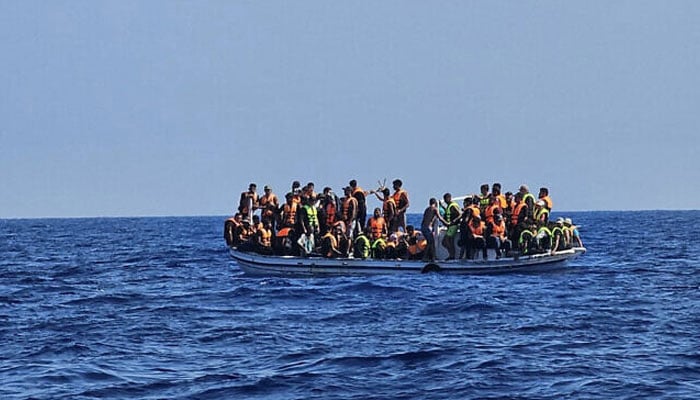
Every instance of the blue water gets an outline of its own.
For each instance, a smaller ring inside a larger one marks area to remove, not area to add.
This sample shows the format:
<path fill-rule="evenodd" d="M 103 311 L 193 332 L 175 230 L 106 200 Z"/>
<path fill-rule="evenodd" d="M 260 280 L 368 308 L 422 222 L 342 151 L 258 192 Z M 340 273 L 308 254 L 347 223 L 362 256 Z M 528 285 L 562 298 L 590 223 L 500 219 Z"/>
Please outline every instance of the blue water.
<path fill-rule="evenodd" d="M 465 399 L 469 398 L 700 399 L 700 211 L 677 212 L 599 212 L 570 214 L 579 225 L 588 253 L 569 268 L 554 273 L 487 276 L 421 275 L 300 279 L 246 278 L 227 255 L 222 235 L 223 217 L 164 218 L 0 220 L 0 399 Z"/>

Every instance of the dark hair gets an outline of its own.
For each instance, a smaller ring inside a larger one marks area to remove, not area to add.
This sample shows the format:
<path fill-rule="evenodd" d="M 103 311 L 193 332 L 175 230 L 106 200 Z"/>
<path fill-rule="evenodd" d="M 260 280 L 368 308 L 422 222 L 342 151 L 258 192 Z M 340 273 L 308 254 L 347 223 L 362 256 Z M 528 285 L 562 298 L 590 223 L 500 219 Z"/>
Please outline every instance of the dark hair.
<path fill-rule="evenodd" d="M 349 185 L 354 188 L 355 187 L 357 186 L 357 182 L 354 178 L 353 180 L 350 180 Z"/>
<path fill-rule="evenodd" d="M 402 181 L 399 179 L 395 179 L 392 183 L 392 184 L 397 186 L 400 187 L 402 186 Z"/>

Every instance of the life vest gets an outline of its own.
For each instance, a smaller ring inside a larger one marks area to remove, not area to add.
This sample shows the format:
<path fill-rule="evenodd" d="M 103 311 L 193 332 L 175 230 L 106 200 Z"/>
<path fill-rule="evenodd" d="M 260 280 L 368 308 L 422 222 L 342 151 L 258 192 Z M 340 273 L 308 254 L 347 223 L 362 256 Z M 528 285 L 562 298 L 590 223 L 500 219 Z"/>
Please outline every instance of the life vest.
<path fill-rule="evenodd" d="M 306 212 L 307 221 L 309 225 L 312 229 L 320 227 L 319 226 L 318 218 L 317 214 L 317 211 L 315 207 L 309 205 L 305 205 L 304 208 Z"/>
<path fill-rule="evenodd" d="M 527 207 L 527 204 L 526 204 L 522 201 L 516 205 L 515 208 L 512 213 L 511 218 L 511 224 L 513 225 L 517 225 L 519 221 L 519 216 L 521 213 L 523 208 Z"/>
<path fill-rule="evenodd" d="M 492 232 L 491 236 L 496 236 L 502 238 L 500 239 L 504 239 L 506 230 L 505 224 L 502 219 L 500 223 L 492 223 L 491 228 L 492 226 Z"/>
<path fill-rule="evenodd" d="M 239 208 L 239 212 L 244 215 L 248 215 L 250 211 L 248 207 L 252 200 L 253 211 L 258 201 L 258 197 L 257 193 L 251 193 L 247 191 L 241 194 L 241 198 Z"/>
<path fill-rule="evenodd" d="M 545 203 L 546 208 L 550 211 L 551 211 L 553 204 L 553 203 L 549 195 L 547 195 L 540 198 L 541 201 L 542 199 Z"/>
<path fill-rule="evenodd" d="M 408 203 L 408 197 L 407 192 L 403 189 L 398 189 L 392 196 L 397 206 L 397 210 L 399 208 L 404 208 Z"/>
<path fill-rule="evenodd" d="M 382 211 L 385 218 L 389 219 L 393 218 L 394 215 L 396 211 L 396 202 L 393 197 L 388 197 L 383 203 L 383 209 Z M 390 206 L 393 204 L 393 207 Z"/>
<path fill-rule="evenodd" d="M 527 204 L 528 199 L 530 199 L 532 202 L 533 205 L 536 201 L 535 197 L 529 191 L 528 193 L 524 194 L 522 198 L 522 202 Z"/>
<path fill-rule="evenodd" d="M 533 239 L 534 235 L 530 230 L 525 230 L 521 232 L 518 243 L 521 245 L 526 241 L 530 241 Z"/>
<path fill-rule="evenodd" d="M 479 216 L 479 217 L 481 216 L 481 212 L 480 208 L 473 204 L 466 208 L 472 210 L 471 217 Z"/>
<path fill-rule="evenodd" d="M 262 217 L 271 218 L 274 214 L 274 207 L 276 197 L 273 193 L 269 195 L 264 195 L 260 198 L 259 202 L 260 206 L 263 210 L 262 213 Z"/>
<path fill-rule="evenodd" d="M 530 242 L 531 244 L 535 235 L 529 230 L 524 230 L 520 235 L 518 242 L 519 246 L 522 250 L 525 255 L 529 252 Z M 527 246 L 523 248 L 523 247 L 526 243 L 527 241 Z"/>
<path fill-rule="evenodd" d="M 296 221 L 297 203 L 292 202 L 292 204 L 291 205 L 286 203 L 285 204 L 283 208 L 284 218 L 284 223 L 288 225 L 294 225 Z"/>
<path fill-rule="evenodd" d="M 337 248 L 337 240 L 334 235 L 330 232 L 327 232 L 322 238 L 323 241 L 328 240 L 329 242 L 329 246 L 327 254 L 326 252 L 326 257 L 332 257 L 333 255 L 333 249 Z"/>
<path fill-rule="evenodd" d="M 453 216 L 456 217 L 459 213 L 459 209 L 460 211 L 459 205 L 455 202 L 454 201 L 449 204 L 448 204 L 446 209 L 445 210 L 445 219 L 448 223 L 448 224 L 454 221 Z"/>
<path fill-rule="evenodd" d="M 491 223 L 495 220 L 494 219 L 495 210 L 501 208 L 497 204 L 493 204 L 485 209 L 485 212 L 484 212 L 486 223 Z"/>
<path fill-rule="evenodd" d="M 334 201 L 330 201 L 324 208 L 325 214 L 325 221 L 327 226 L 331 226 L 336 222 L 337 214 L 336 206 Z"/>
<path fill-rule="evenodd" d="M 551 250 L 552 244 L 552 240 L 553 238 L 551 230 L 544 226 L 543 226 L 538 229 L 538 236 L 540 236 L 543 234 L 547 236 L 548 238 L 548 248 L 550 248 Z"/>
<path fill-rule="evenodd" d="M 259 231 L 261 235 L 261 241 L 262 245 L 266 247 L 270 247 L 271 245 L 271 238 L 272 234 L 271 230 L 263 228 L 259 230 Z"/>
<path fill-rule="evenodd" d="M 382 217 L 377 217 L 379 218 L 372 217 L 369 221 L 371 236 L 373 240 L 379 239 L 383 234 L 384 230 L 386 227 L 386 220 Z"/>
<path fill-rule="evenodd" d="M 479 224 L 480 225 L 476 227 L 471 223 L 470 222 L 469 227 L 473 235 L 478 236 L 483 236 L 484 232 L 485 224 L 482 220 Z"/>
<path fill-rule="evenodd" d="M 487 206 L 488 207 L 490 202 L 489 197 L 490 197 L 489 194 L 487 194 L 483 196 L 479 196 L 479 205 L 480 209 L 485 210 Z"/>
<path fill-rule="evenodd" d="M 500 194 L 496 196 L 497 198 L 498 204 L 502 209 L 506 209 L 508 206 L 507 199 L 506 201 L 505 195 L 501 194 Z"/>
<path fill-rule="evenodd" d="M 359 235 L 354 242 L 355 256 L 363 259 L 369 257 L 370 252 L 370 248 L 371 248 L 369 239 L 364 235 Z"/>
<path fill-rule="evenodd" d="M 277 232 L 276 236 L 279 238 L 287 237 L 288 236 L 291 229 L 290 227 L 286 227 L 281 229 Z"/>
<path fill-rule="evenodd" d="M 534 215 L 534 219 L 539 222 L 547 222 L 549 217 L 549 211 L 544 207 L 543 207 L 538 210 L 536 210 Z M 545 216 L 544 217 L 544 218 L 541 217 Z"/>
<path fill-rule="evenodd" d="M 569 247 L 571 245 L 572 239 L 572 232 L 571 228 L 565 225 L 562 229 L 564 236 L 565 243 L 566 247 Z"/>
<path fill-rule="evenodd" d="M 416 240 L 415 244 L 412 244 L 408 246 L 408 250 L 409 254 L 414 255 L 415 255 L 425 250 L 427 247 L 428 242 L 424 239 L 420 240 Z"/>
<path fill-rule="evenodd" d="M 343 202 L 342 207 L 342 217 L 344 221 L 349 221 L 351 216 L 350 214 L 351 204 L 355 203 L 353 204 L 354 207 L 357 212 L 357 199 L 351 196 L 347 196 Z"/>

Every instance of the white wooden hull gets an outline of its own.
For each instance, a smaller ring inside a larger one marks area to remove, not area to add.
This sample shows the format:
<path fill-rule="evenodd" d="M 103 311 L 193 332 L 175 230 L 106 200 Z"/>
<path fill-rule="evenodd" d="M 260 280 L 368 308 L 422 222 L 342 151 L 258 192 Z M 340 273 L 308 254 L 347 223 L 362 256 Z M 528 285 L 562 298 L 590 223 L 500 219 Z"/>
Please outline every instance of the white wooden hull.
<path fill-rule="evenodd" d="M 230 247 L 230 254 L 245 274 L 260 276 L 288 276 L 301 277 L 339 275 L 368 275 L 418 273 L 435 272 L 453 274 L 493 274 L 519 272 L 543 272 L 563 268 L 568 261 L 585 253 L 586 248 L 576 248 L 558 252 L 553 255 L 541 254 L 516 258 L 503 258 L 495 260 L 459 260 L 427 262 L 408 260 L 341 259 L 331 259 L 318 257 L 266 256 L 254 253 L 242 252 Z"/>

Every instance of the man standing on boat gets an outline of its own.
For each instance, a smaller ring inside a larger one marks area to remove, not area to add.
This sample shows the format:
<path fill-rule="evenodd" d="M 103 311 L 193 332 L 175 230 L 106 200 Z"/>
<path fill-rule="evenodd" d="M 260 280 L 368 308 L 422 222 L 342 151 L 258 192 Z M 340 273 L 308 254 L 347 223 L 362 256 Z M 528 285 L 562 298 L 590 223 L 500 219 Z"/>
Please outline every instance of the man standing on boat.
<path fill-rule="evenodd" d="M 392 183 L 394 191 L 393 198 L 396 204 L 395 224 L 393 224 L 397 232 L 399 227 L 403 228 L 404 233 L 406 230 L 406 212 L 409 207 L 409 202 L 408 193 L 402 187 L 402 181 L 399 179 L 395 179 Z"/>
<path fill-rule="evenodd" d="M 450 225 L 440 214 L 438 208 L 438 201 L 434 198 L 429 199 L 429 206 L 425 209 L 421 225 L 421 232 L 427 241 L 428 243 L 422 259 L 423 262 L 435 261 L 436 253 L 435 236 L 434 238 L 433 226 L 436 220 L 437 219 L 445 225 Z"/>
<path fill-rule="evenodd" d="M 443 239 L 442 244 L 448 251 L 448 257 L 446 260 L 455 260 L 455 239 L 458 228 L 457 224 L 461 217 L 461 210 L 458 204 L 452 201 L 452 197 L 451 193 L 444 193 L 443 199 L 446 205 L 445 212 L 445 220 L 447 223 L 447 231 Z"/>
<path fill-rule="evenodd" d="M 357 181 L 353 179 L 349 182 L 349 186 L 351 189 L 351 194 L 357 201 L 357 210 L 356 217 L 357 223 L 361 229 L 365 225 L 367 214 L 366 198 L 367 192 L 357 185 Z"/>
<path fill-rule="evenodd" d="M 252 214 L 258 207 L 258 195 L 256 191 L 257 186 L 254 182 L 249 185 L 248 191 L 241 193 L 238 210 L 242 215 L 250 221 L 249 214 Z"/>

